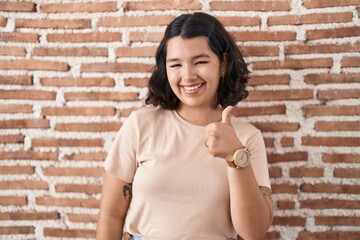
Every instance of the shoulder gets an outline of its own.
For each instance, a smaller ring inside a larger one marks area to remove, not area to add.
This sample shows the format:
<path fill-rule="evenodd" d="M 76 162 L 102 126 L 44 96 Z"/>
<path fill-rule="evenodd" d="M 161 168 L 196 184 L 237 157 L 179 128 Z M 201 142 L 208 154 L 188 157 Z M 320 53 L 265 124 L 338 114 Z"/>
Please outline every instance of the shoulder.
<path fill-rule="evenodd" d="M 140 119 L 160 116 L 165 114 L 167 110 L 165 110 L 158 106 L 159 107 L 149 106 L 144 106 L 132 112 L 129 117 Z"/>
<path fill-rule="evenodd" d="M 242 119 L 237 117 L 233 117 L 232 120 L 232 124 L 235 129 L 241 129 L 241 131 L 243 131 L 251 133 L 256 133 L 261 131 L 256 127 L 250 123 L 248 122 L 243 121 Z"/>

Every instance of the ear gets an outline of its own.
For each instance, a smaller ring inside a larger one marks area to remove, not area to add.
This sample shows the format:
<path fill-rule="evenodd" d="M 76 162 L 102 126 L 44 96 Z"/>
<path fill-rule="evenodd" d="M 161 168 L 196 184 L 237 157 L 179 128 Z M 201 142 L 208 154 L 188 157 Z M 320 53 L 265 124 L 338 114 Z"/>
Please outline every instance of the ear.
<path fill-rule="evenodd" d="M 226 51 L 223 55 L 223 56 L 220 68 L 220 75 L 224 75 L 226 73 L 227 69 L 228 58 L 228 54 Z"/>

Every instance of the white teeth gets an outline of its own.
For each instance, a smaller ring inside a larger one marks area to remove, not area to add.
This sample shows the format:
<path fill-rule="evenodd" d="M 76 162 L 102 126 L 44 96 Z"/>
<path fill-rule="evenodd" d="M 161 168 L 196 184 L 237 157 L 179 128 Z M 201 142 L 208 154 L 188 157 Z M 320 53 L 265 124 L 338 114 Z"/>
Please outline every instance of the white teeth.
<path fill-rule="evenodd" d="M 194 86 L 189 87 L 183 86 L 183 88 L 187 91 L 193 91 L 201 87 L 202 85 L 203 84 L 199 84 Z"/>

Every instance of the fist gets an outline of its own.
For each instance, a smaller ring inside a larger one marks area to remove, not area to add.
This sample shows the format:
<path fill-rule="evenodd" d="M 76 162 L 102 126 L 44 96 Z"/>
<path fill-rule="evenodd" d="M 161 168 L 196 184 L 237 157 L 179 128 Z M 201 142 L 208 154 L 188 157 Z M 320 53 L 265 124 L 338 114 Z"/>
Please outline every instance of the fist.
<path fill-rule="evenodd" d="M 239 148 L 243 147 L 243 145 L 238 138 L 234 129 L 231 122 L 230 115 L 233 108 L 232 106 L 229 106 L 223 110 L 222 115 L 222 121 L 208 124 L 205 129 L 204 138 L 204 143 L 210 155 L 217 157 L 226 158 L 235 152 Z"/>

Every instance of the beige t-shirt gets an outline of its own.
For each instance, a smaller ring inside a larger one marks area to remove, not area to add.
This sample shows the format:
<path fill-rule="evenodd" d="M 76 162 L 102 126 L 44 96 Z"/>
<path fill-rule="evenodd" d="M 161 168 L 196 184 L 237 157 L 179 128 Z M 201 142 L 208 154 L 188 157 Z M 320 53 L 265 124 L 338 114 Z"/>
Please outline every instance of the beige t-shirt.
<path fill-rule="evenodd" d="M 139 235 L 151 240 L 185 240 L 194 239 L 219 240 L 237 236 L 230 217 L 229 188 L 227 174 L 227 165 L 224 159 L 210 156 L 205 148 L 203 140 L 205 127 L 191 124 L 182 119 L 175 111 L 165 110 L 158 107 L 145 107 L 132 113 L 121 128 L 105 161 L 105 169 L 117 177 L 127 182 L 133 182 L 132 199 L 125 222 L 125 230 L 134 235 Z M 264 142 L 260 131 L 250 124 L 242 122 L 237 118 L 232 118 L 232 123 L 241 141 L 251 152 L 251 163 L 258 185 L 270 187 L 266 155 Z"/>

